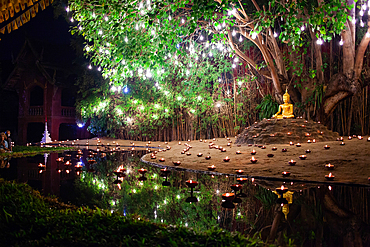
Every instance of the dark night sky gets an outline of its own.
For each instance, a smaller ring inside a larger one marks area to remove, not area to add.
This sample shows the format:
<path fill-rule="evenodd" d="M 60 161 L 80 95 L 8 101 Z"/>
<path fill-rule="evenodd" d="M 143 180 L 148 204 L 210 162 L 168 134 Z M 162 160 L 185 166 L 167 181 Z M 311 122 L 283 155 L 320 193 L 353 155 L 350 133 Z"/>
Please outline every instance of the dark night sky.
<path fill-rule="evenodd" d="M 43 11 L 39 10 L 38 14 L 27 23 L 17 30 L 13 31 L 9 34 L 7 32 L 3 35 L 1 35 L 0 48 L 0 62 L 2 69 L 1 79 L 5 80 L 12 68 L 11 63 L 12 53 L 15 59 L 26 38 L 24 37 L 28 37 L 34 40 L 57 44 L 69 45 L 71 37 L 72 36 L 69 31 L 70 27 L 66 19 L 62 15 L 55 19 L 54 14 L 54 6 L 49 6 Z"/>

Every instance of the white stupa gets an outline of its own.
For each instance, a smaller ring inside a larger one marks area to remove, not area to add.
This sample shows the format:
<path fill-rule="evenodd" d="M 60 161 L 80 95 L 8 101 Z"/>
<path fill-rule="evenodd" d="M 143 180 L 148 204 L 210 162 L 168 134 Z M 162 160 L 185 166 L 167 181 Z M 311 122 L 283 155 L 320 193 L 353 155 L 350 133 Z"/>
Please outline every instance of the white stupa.
<path fill-rule="evenodd" d="M 52 142 L 51 137 L 50 139 L 50 134 L 47 129 L 47 121 L 45 121 L 45 130 L 43 134 L 43 139 L 42 137 L 41 143 L 48 143 Z"/>

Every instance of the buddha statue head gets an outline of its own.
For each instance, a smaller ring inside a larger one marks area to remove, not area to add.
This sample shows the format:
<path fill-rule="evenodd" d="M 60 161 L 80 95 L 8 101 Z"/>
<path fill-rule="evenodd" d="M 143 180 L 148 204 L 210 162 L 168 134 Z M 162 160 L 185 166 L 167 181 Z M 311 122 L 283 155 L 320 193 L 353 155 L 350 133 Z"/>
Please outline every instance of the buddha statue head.
<path fill-rule="evenodd" d="M 284 103 L 289 103 L 290 99 L 290 95 L 288 93 L 286 88 L 286 91 L 284 95 L 283 94 L 283 99 Z"/>

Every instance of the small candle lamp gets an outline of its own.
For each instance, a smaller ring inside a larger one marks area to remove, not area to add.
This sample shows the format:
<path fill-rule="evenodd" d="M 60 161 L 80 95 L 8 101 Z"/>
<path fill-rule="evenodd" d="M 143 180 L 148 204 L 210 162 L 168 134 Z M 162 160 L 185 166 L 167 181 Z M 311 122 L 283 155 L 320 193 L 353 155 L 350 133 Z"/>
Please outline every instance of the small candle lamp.
<path fill-rule="evenodd" d="M 325 144 L 324 149 L 330 149 L 330 146 L 326 145 Z"/>
<path fill-rule="evenodd" d="M 208 170 L 210 171 L 214 171 L 216 168 L 216 166 L 214 165 L 210 165 L 212 166 L 208 166 Z"/>
<path fill-rule="evenodd" d="M 304 152 L 308 153 L 311 153 L 311 150 L 308 149 Z"/>
<path fill-rule="evenodd" d="M 369 138 L 368 136 L 367 141 L 370 141 L 370 137 Z"/>
<path fill-rule="evenodd" d="M 292 133 L 291 132 L 287 132 L 287 134 L 289 137 Z"/>
<path fill-rule="evenodd" d="M 254 144 L 248 144 L 248 147 L 252 146 Z"/>
<path fill-rule="evenodd" d="M 351 140 L 353 138 L 350 136 L 348 136 L 348 140 Z"/>
<path fill-rule="evenodd" d="M 309 139 L 308 141 L 307 139 L 307 143 L 311 143 L 313 142 Z"/>
<path fill-rule="evenodd" d="M 211 156 L 206 156 L 205 159 L 207 160 L 211 159 Z"/>
<path fill-rule="evenodd" d="M 295 166 L 296 165 L 296 161 L 294 161 L 293 159 L 288 162 L 290 166 Z"/>
<path fill-rule="evenodd" d="M 242 190 L 243 185 L 241 184 L 234 184 L 230 186 L 232 190 L 234 190 L 236 192 L 240 190 L 241 188 Z"/>
<path fill-rule="evenodd" d="M 254 150 L 252 150 L 251 155 L 256 155 L 256 151 Z"/>
<path fill-rule="evenodd" d="M 169 146 L 167 146 L 166 149 L 169 150 L 172 148 Z"/>
<path fill-rule="evenodd" d="M 252 164 L 253 162 L 253 164 L 257 162 L 257 158 L 256 160 L 254 156 L 253 155 L 251 159 L 250 160 Z"/>
<path fill-rule="evenodd" d="M 178 166 L 182 163 L 179 161 L 173 161 L 173 164 L 176 166 Z"/>
<path fill-rule="evenodd" d="M 340 145 L 344 146 L 345 144 L 345 142 L 341 142 Z"/>
<path fill-rule="evenodd" d="M 88 163 L 91 165 L 96 163 L 96 161 L 97 160 L 91 159 L 87 161 L 89 162 Z"/>
<path fill-rule="evenodd" d="M 272 147 L 272 151 L 276 151 L 277 149 L 277 147 Z"/>
<path fill-rule="evenodd" d="M 181 142 L 179 142 L 178 145 L 181 145 Z"/>
<path fill-rule="evenodd" d="M 223 161 L 225 162 L 229 162 L 230 160 L 230 158 L 228 156 L 224 158 Z"/>
<path fill-rule="evenodd" d="M 187 152 L 186 155 L 189 156 L 192 154 L 189 152 Z"/>
<path fill-rule="evenodd" d="M 267 154 L 267 157 L 273 157 L 275 155 L 273 154 Z"/>
<path fill-rule="evenodd" d="M 143 175 L 146 173 L 147 173 L 147 169 L 141 168 L 142 169 L 138 169 L 138 172 Z"/>
<path fill-rule="evenodd" d="M 241 151 L 239 150 L 235 152 L 237 153 L 235 154 L 241 154 Z"/>
<path fill-rule="evenodd" d="M 283 147 L 282 152 L 287 152 L 287 150 L 288 149 L 284 148 Z"/>
<path fill-rule="evenodd" d="M 152 154 L 151 159 L 156 159 L 156 157 L 157 156 L 153 155 Z"/>
<path fill-rule="evenodd" d="M 294 145 L 294 144 L 291 140 L 289 144 L 290 144 L 290 146 Z"/>
<path fill-rule="evenodd" d="M 231 146 L 231 143 L 227 143 L 227 146 Z"/>
<path fill-rule="evenodd" d="M 286 171 L 283 171 L 282 174 L 283 177 L 289 177 L 291 173 Z"/>
<path fill-rule="evenodd" d="M 326 164 L 325 167 L 325 168 L 329 170 L 333 170 L 334 169 L 334 165 L 333 165 L 329 163 L 330 164 Z"/>
<path fill-rule="evenodd" d="M 361 140 L 364 138 L 362 136 L 358 136 L 358 139 Z"/>
<path fill-rule="evenodd" d="M 241 144 L 237 144 L 237 147 L 241 147 Z"/>
<path fill-rule="evenodd" d="M 312 135 L 309 133 L 305 133 L 306 138 L 307 137 L 310 137 Z"/>
<path fill-rule="evenodd" d="M 239 169 L 240 170 L 236 170 L 236 174 L 241 175 L 243 175 L 244 171 Z"/>
<path fill-rule="evenodd" d="M 202 153 L 198 153 L 197 155 L 198 157 L 202 157 L 204 155 Z"/>
<path fill-rule="evenodd" d="M 298 157 L 302 160 L 304 160 L 308 157 L 305 155 L 301 155 Z"/>
<path fill-rule="evenodd" d="M 226 152 L 226 150 L 227 149 L 223 148 L 222 147 L 221 152 Z"/>
<path fill-rule="evenodd" d="M 181 154 L 185 154 L 185 153 L 184 149 L 182 152 L 181 150 Z"/>
<path fill-rule="evenodd" d="M 305 125 L 301 125 L 302 129 L 303 128 L 307 127 Z"/>
<path fill-rule="evenodd" d="M 296 147 L 301 147 L 301 145 L 302 144 L 298 143 L 297 142 Z"/>
<path fill-rule="evenodd" d="M 335 176 L 333 175 L 331 174 L 333 173 L 329 173 L 329 175 L 325 175 L 325 178 L 329 181 L 330 181 L 334 180 Z"/>
<path fill-rule="evenodd" d="M 261 149 L 266 149 L 266 147 L 264 146 L 262 146 Z"/>
<path fill-rule="evenodd" d="M 164 162 L 165 160 L 165 158 L 160 158 L 159 160 L 160 162 Z"/>
<path fill-rule="evenodd" d="M 198 141 L 202 142 L 204 140 L 201 139 Z"/>

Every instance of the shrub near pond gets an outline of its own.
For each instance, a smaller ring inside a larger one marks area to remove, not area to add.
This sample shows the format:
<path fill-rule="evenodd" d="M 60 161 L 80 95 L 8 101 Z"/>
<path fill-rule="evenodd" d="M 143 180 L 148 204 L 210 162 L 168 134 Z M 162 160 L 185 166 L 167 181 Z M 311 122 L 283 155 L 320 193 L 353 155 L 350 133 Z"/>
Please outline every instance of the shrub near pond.
<path fill-rule="evenodd" d="M 266 246 L 259 238 L 249 239 L 241 235 L 219 230 L 211 230 L 201 233 L 187 228 L 154 224 L 144 220 L 138 220 L 131 217 L 126 217 L 116 214 L 112 214 L 106 210 L 82 208 L 58 202 L 55 198 L 44 197 L 27 185 L 4 181 L 0 178 L 0 246 Z"/>

